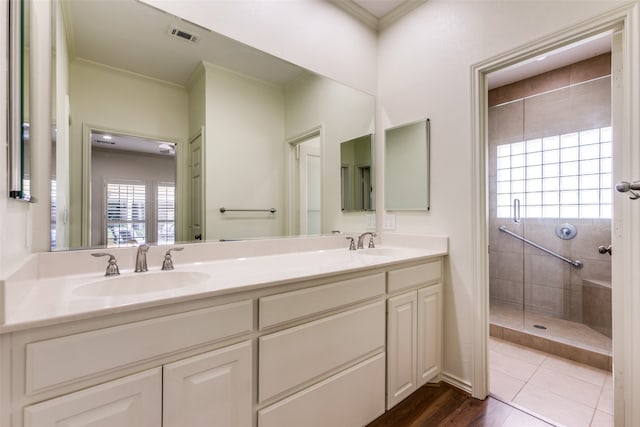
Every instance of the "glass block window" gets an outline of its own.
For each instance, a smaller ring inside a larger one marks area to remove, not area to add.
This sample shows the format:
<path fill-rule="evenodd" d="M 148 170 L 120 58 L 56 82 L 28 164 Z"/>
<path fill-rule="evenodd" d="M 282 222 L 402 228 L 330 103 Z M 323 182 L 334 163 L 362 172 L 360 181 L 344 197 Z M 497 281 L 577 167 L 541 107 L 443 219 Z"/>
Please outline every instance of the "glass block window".
<path fill-rule="evenodd" d="M 522 218 L 611 218 L 612 200 L 612 127 L 605 127 L 497 146 L 497 218 L 511 218 L 513 213 L 512 208 L 514 199 L 520 199 Z"/>

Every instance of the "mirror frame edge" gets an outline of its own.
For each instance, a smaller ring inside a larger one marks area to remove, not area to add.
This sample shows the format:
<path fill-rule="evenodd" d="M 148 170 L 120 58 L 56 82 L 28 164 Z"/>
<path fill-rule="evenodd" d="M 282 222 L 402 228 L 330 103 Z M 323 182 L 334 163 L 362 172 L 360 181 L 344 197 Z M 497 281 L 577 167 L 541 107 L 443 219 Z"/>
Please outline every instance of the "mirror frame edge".
<path fill-rule="evenodd" d="M 7 120 L 8 156 L 7 160 L 8 174 L 8 197 L 16 200 L 23 200 L 22 175 L 23 171 L 22 154 L 22 108 L 23 104 L 22 97 L 23 69 L 22 56 L 23 24 L 22 26 L 23 6 L 23 1 L 8 1 L 7 5 L 8 21 L 7 43 L 9 64 L 7 72 L 7 95 L 8 101 Z"/>

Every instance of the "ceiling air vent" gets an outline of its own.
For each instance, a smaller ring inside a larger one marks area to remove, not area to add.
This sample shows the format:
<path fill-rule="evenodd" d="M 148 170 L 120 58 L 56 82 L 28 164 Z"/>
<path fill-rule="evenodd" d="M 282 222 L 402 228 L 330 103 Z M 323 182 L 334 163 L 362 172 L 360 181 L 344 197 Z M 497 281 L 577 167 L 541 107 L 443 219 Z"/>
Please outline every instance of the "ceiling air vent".
<path fill-rule="evenodd" d="M 97 139 L 96 142 L 98 144 L 114 145 L 117 144 L 113 141 L 109 141 Z"/>
<path fill-rule="evenodd" d="M 171 26 L 168 33 L 172 36 L 176 37 L 183 40 L 188 41 L 195 43 L 198 41 L 199 37 L 193 34 L 187 32 L 176 27 Z"/>

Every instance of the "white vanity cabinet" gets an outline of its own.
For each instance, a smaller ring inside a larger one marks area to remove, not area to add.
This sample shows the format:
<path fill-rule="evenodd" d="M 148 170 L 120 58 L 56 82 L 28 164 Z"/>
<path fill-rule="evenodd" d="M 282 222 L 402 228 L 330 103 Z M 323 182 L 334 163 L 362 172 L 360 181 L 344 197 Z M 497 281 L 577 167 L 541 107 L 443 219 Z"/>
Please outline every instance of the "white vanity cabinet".
<path fill-rule="evenodd" d="M 209 427 L 214 419 L 215 425 L 223 427 L 250 426 L 252 418 L 251 381 L 251 346 L 249 341 L 182 360 L 93 387 L 29 406 L 25 410 L 24 427 L 52 427 L 67 425 L 76 427 L 103 426 L 132 427 Z"/>
<path fill-rule="evenodd" d="M 442 308 L 441 259 L 429 263 L 388 272 L 388 288 L 390 293 L 396 292 L 396 295 L 389 297 L 387 303 L 387 409 L 391 408 L 407 397 L 417 389 L 440 374 L 442 356 Z M 409 288 L 413 290 L 403 291 Z"/>
<path fill-rule="evenodd" d="M 272 284 L 104 315 L 5 332 L 0 337 L 0 425 L 4 427 L 104 426 L 131 427 L 282 427 L 295 426 L 316 427 L 335 426 L 356 427 L 368 424 L 425 383 L 438 378 L 441 370 L 442 334 L 442 257 L 433 256 L 409 261 L 398 261 L 300 280 L 293 279 Z"/>
<path fill-rule="evenodd" d="M 251 427 L 253 420 L 253 343 L 250 333 L 254 330 L 253 300 L 243 300 L 148 319 L 37 340 L 47 331 L 35 332 L 36 340 L 30 332 L 14 335 L 13 395 L 14 409 L 24 406 L 23 417 L 14 411 L 12 427 L 78 426 L 161 427 L 206 427 L 215 419 L 215 425 L 225 427 Z"/>

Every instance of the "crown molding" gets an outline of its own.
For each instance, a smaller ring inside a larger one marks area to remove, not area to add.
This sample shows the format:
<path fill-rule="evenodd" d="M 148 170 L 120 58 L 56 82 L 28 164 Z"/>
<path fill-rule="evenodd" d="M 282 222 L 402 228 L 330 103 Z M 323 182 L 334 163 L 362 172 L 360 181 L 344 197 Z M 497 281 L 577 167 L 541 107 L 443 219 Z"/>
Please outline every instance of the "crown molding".
<path fill-rule="evenodd" d="M 379 21 L 377 17 L 362 7 L 351 0 L 328 0 L 329 2 L 342 9 L 372 29 L 377 30 L 378 28 Z"/>
<path fill-rule="evenodd" d="M 408 0 L 397 7 L 381 18 L 379 19 L 377 29 L 381 30 L 389 26 L 400 18 L 408 14 L 423 4 L 427 2 L 427 0 Z"/>
<path fill-rule="evenodd" d="M 331 3 L 345 11 L 369 27 L 377 31 L 384 29 L 403 16 L 409 13 L 427 1 L 428 0 L 407 0 L 381 18 L 379 18 L 352 0 L 327 0 Z"/>

